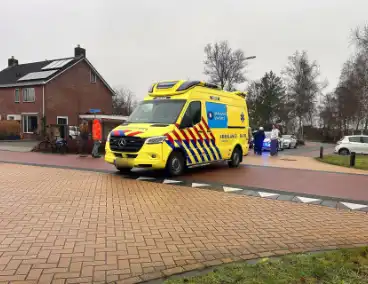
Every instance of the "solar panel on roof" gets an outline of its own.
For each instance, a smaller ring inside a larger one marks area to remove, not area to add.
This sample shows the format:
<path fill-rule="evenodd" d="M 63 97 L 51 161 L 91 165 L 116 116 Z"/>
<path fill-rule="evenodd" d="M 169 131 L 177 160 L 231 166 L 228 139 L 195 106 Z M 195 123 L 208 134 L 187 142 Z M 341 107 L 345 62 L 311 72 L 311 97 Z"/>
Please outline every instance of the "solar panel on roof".
<path fill-rule="evenodd" d="M 19 81 L 34 80 L 39 79 L 43 79 L 47 78 L 58 71 L 59 70 L 48 70 L 50 71 L 33 72 L 28 74 L 24 76 L 17 80 Z"/>
<path fill-rule="evenodd" d="M 44 67 L 43 66 L 42 70 L 53 69 L 57 69 L 62 67 L 71 62 L 74 59 L 64 59 L 62 60 L 57 60 L 50 63 Z"/>

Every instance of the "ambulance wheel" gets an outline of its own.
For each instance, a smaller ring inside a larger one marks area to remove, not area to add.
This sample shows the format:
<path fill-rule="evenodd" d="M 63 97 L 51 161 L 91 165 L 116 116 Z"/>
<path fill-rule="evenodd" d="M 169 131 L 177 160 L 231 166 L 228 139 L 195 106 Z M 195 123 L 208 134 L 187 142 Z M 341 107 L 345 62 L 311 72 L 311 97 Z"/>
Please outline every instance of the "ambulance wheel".
<path fill-rule="evenodd" d="M 230 168 L 234 168 L 238 167 L 241 161 L 242 157 L 242 152 L 240 148 L 238 147 L 236 147 L 233 152 L 230 161 L 229 160 L 228 164 Z"/>
<path fill-rule="evenodd" d="M 184 156 L 181 152 L 175 151 L 173 152 L 172 152 L 168 159 L 166 167 L 166 171 L 169 176 L 179 176 L 184 173 L 185 167 L 185 160 Z"/>

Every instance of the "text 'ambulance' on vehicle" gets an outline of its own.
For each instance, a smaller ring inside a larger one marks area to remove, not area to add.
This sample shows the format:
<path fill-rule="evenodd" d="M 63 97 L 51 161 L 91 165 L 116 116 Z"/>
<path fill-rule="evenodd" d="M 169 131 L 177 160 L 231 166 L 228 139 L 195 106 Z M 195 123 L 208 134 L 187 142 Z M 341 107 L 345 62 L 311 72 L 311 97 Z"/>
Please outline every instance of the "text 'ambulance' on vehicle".
<path fill-rule="evenodd" d="M 172 81 L 156 83 L 150 88 L 148 96 L 139 105 L 131 115 L 126 123 L 119 126 L 110 132 L 106 144 L 105 160 L 109 163 L 113 164 L 122 172 L 129 171 L 133 168 L 160 169 L 166 169 L 169 175 L 176 176 L 181 175 L 186 168 L 200 166 L 222 161 L 227 161 L 230 167 L 238 167 L 249 150 L 249 127 L 248 112 L 244 93 L 238 92 L 226 92 L 214 85 L 198 81 Z"/>

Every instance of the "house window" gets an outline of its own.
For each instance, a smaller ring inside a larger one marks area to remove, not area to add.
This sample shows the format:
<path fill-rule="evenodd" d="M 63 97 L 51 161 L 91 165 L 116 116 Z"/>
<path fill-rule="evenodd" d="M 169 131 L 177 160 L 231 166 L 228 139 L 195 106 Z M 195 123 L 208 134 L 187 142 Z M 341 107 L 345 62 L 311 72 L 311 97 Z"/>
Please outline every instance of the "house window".
<path fill-rule="evenodd" d="M 57 124 L 60 125 L 68 125 L 68 117 L 66 116 L 57 116 Z"/>
<path fill-rule="evenodd" d="M 33 133 L 37 130 L 38 126 L 38 117 L 35 115 L 24 115 L 22 120 L 23 126 L 23 132 L 26 133 Z"/>
<path fill-rule="evenodd" d="M 23 102 L 35 102 L 35 89 L 33 88 L 24 88 L 23 91 Z"/>
<path fill-rule="evenodd" d="M 96 73 L 91 70 L 90 75 L 90 79 L 91 83 L 96 83 L 97 79 Z"/>
<path fill-rule="evenodd" d="M 20 90 L 19 89 L 15 89 L 15 103 L 19 103 L 20 101 Z"/>

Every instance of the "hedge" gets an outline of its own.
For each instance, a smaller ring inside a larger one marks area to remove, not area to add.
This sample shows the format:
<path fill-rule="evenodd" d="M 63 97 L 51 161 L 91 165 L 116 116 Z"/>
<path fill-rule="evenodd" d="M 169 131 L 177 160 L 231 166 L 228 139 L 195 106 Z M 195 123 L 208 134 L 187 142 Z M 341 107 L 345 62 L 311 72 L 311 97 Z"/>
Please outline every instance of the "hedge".
<path fill-rule="evenodd" d="M 3 120 L 5 121 L 0 121 L 0 140 L 10 139 L 9 140 L 15 139 L 19 139 L 20 135 L 20 124 L 18 121 L 10 120 Z"/>

